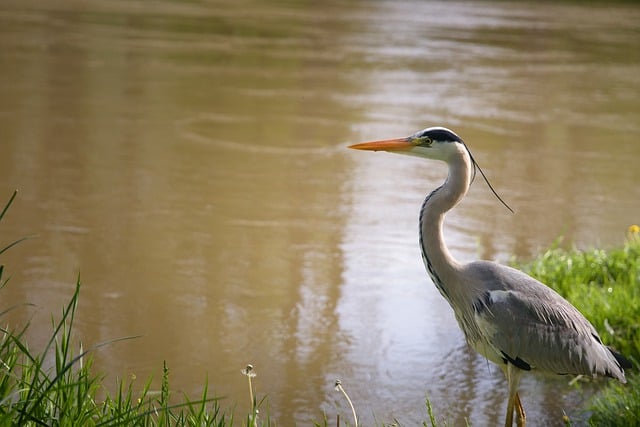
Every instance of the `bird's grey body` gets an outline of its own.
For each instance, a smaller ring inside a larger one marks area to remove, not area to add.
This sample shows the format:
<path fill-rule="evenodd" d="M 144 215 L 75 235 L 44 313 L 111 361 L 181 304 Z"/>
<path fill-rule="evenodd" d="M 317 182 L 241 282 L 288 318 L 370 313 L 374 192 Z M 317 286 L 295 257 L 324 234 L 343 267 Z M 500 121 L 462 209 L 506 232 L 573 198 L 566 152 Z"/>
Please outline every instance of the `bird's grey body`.
<path fill-rule="evenodd" d="M 422 255 L 427 271 L 437 288 L 451 306 L 468 343 L 478 352 L 504 370 L 509 383 L 509 398 L 506 425 L 511 427 L 514 407 L 519 425 L 524 425 L 524 412 L 516 391 L 522 371 L 536 370 L 558 374 L 604 375 L 625 382 L 623 367 L 630 367 L 629 362 L 603 344 L 596 330 L 578 310 L 553 290 L 531 277 L 513 268 L 489 261 L 477 261 L 464 264 L 453 258 L 444 242 L 443 229 L 445 214 L 465 196 L 473 178 L 475 162 L 463 141 L 457 135 L 445 128 L 428 128 L 407 138 L 358 144 L 352 148 L 371 150 L 383 150 L 440 160 L 448 163 L 449 173 L 445 182 L 427 196 L 420 211 L 419 232 Z"/>

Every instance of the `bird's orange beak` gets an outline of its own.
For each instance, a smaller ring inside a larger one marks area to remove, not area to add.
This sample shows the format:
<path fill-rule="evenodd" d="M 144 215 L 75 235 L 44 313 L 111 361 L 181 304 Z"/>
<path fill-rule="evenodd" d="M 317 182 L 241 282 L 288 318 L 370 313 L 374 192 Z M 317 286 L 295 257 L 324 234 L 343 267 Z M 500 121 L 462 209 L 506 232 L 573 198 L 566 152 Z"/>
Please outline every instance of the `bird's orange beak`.
<path fill-rule="evenodd" d="M 406 137 L 404 138 L 400 138 L 366 142 L 355 144 L 348 147 L 353 149 L 375 151 L 400 151 L 407 150 L 414 147 L 415 145 L 410 137 Z"/>

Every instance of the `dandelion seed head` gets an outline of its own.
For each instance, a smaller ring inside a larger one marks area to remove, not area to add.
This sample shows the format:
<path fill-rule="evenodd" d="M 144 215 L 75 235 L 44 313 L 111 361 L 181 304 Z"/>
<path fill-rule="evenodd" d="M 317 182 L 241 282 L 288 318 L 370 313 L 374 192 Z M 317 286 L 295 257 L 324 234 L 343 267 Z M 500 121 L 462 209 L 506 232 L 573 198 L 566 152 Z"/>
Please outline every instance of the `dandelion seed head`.
<path fill-rule="evenodd" d="M 242 374 L 249 377 L 255 377 L 256 375 L 255 371 L 252 370 L 254 369 L 253 365 L 249 364 L 247 364 L 247 366 L 243 369 L 241 371 Z"/>

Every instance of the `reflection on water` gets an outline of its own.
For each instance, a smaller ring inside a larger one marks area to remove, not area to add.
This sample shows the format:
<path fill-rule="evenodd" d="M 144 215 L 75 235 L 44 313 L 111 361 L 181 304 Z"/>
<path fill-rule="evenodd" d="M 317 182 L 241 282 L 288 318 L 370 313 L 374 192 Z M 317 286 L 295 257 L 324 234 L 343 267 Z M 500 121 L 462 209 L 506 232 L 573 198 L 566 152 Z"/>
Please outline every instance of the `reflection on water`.
<path fill-rule="evenodd" d="M 463 136 L 499 192 L 518 213 L 509 215 L 479 178 L 464 203 L 448 217 L 446 236 L 458 259 L 530 257 L 561 235 L 580 246 L 619 244 L 628 225 L 639 222 L 638 159 L 640 64 L 639 6 L 538 5 L 533 3 L 333 2 L 306 4 L 138 2 L 61 3 L 31 0 L 3 2 L 0 8 L 0 141 L 0 197 L 19 187 L 20 195 L 2 228 L 2 241 L 36 233 L 37 237 L 2 255 L 13 280 L 2 292 L 4 305 L 31 301 L 38 309 L 14 314 L 13 322 L 33 318 L 32 345 L 42 344 L 48 332 L 48 317 L 68 299 L 79 271 L 83 282 L 77 329 L 86 346 L 118 337 L 143 334 L 139 341 L 114 344 L 96 352 L 96 365 L 110 377 L 157 374 L 166 359 L 174 387 L 190 393 L 199 393 L 207 371 L 211 389 L 246 410 L 246 385 L 240 371 L 249 361 L 256 367 L 258 395 L 269 394 L 272 411 L 284 426 L 347 410 L 332 384 L 340 377 L 366 424 L 396 418 L 409 425 L 427 418 L 423 399 L 428 395 L 438 413 L 457 426 L 467 417 L 477 426 L 502 422 L 506 392 L 502 375 L 466 347 L 449 308 L 426 277 L 417 245 L 417 212 L 424 195 L 445 178 L 443 166 L 384 154 L 351 153 L 343 147 L 358 140 L 405 135 L 430 125 L 448 125 Z M 522 392 L 530 417 L 543 425 L 555 425 L 563 410 L 577 417 L 581 398 L 561 380 L 525 379 Z"/>

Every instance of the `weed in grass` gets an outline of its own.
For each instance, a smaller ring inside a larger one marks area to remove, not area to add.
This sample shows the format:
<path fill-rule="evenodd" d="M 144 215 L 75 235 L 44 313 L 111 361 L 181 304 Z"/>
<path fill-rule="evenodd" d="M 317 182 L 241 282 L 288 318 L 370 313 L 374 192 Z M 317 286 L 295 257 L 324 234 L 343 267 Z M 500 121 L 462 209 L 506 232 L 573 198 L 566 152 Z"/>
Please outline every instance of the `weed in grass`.
<path fill-rule="evenodd" d="M 247 366 L 240 372 L 248 378 L 249 392 L 251 408 L 251 412 L 249 416 L 248 423 L 251 427 L 257 426 L 258 418 L 258 407 L 256 399 L 253 390 L 252 378 L 256 377 L 257 373 L 255 372 L 252 364 L 247 364 Z"/>
<path fill-rule="evenodd" d="M 358 425 L 358 420 L 354 405 L 346 392 L 342 386 L 341 380 L 340 379 L 336 379 L 335 384 L 335 390 L 341 392 L 347 401 L 350 407 L 354 421 L 354 426 L 357 427 Z M 339 422 L 338 420 L 338 424 L 339 426 Z"/>

